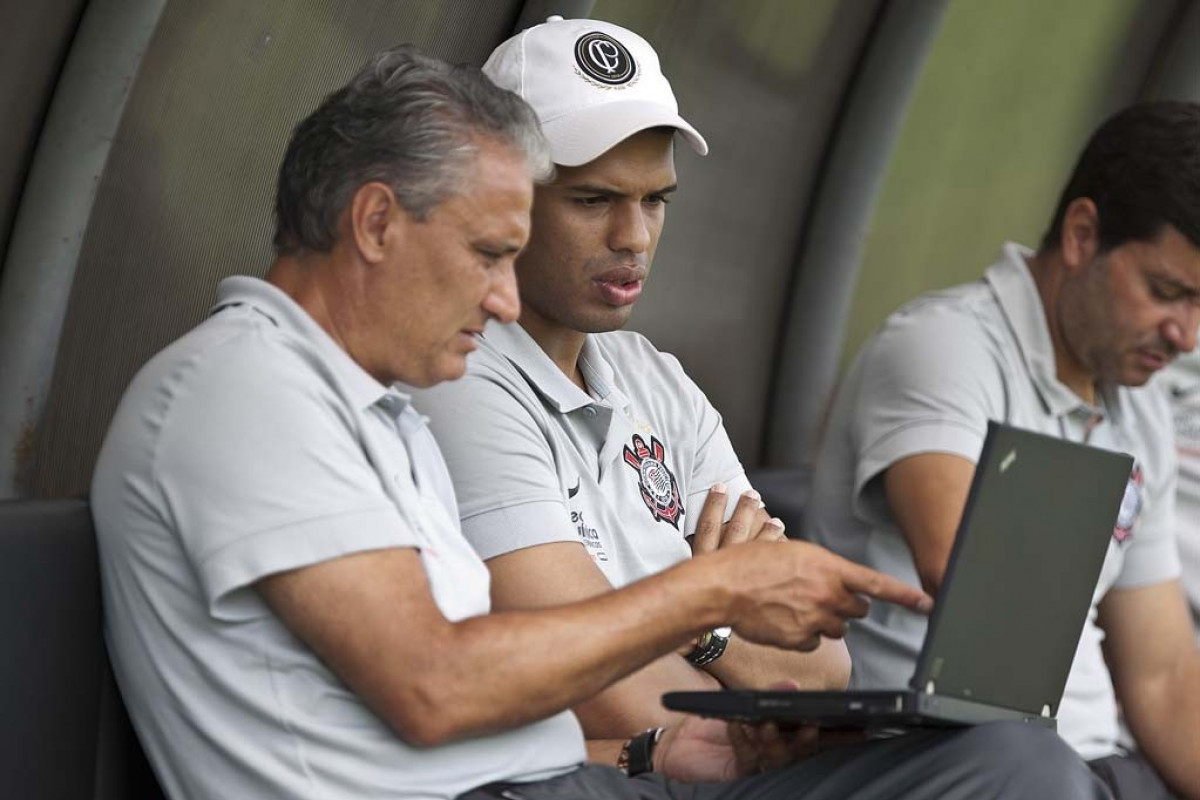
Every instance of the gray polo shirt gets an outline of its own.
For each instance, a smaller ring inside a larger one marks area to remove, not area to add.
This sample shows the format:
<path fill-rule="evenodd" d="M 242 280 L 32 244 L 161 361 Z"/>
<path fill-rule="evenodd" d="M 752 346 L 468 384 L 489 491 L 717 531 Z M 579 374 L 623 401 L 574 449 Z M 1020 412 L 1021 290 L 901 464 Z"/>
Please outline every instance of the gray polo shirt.
<path fill-rule="evenodd" d="M 1174 534 L 1175 453 L 1171 443 L 1171 419 L 1163 394 L 1153 388 L 1103 387 L 1099 408 L 1086 404 L 1057 379 L 1052 344 L 1037 290 L 1025 262 L 1031 251 L 1010 243 L 981 281 L 923 296 L 891 316 L 858 356 L 839 392 L 816 467 L 807 528 L 817 541 L 847 557 L 917 584 L 918 578 L 907 544 L 890 514 L 882 489 L 881 473 L 897 461 L 922 452 L 947 452 L 977 461 L 988 419 L 1135 455 L 1136 463 L 1059 710 L 1059 733 L 1087 759 L 1112 754 L 1118 734 L 1116 701 L 1101 649 L 1102 632 L 1096 624 L 1096 605 L 1111 588 L 1141 587 L 1175 579 L 1180 574 Z M 860 687 L 907 686 L 925 631 L 925 619 L 895 606 L 875 602 L 867 618 L 852 627 L 847 639 L 854 662 L 853 684 Z"/>
<path fill-rule="evenodd" d="M 563 541 L 582 542 L 612 584 L 618 587 L 666 568 L 691 555 L 684 537 L 695 530 L 695 519 L 709 488 L 718 481 L 729 485 L 730 506 L 749 485 L 718 414 L 672 356 L 658 352 L 642 335 L 624 331 L 588 335 L 581 354 L 580 365 L 589 393 L 571 383 L 519 324 L 490 324 L 465 378 L 414 394 L 414 403 L 427 416 L 447 462 L 459 500 L 463 533 L 485 559 L 530 546 Z"/>
<path fill-rule="evenodd" d="M 1182 564 L 1182 581 L 1187 594 L 1200 644 L 1200 351 L 1180 356 L 1165 369 L 1160 383 L 1166 392 L 1172 412 L 1178 461 L 1177 511 L 1178 515 L 1179 552 Z"/>
<path fill-rule="evenodd" d="M 124 699 L 167 794 L 177 798 L 450 798 L 492 780 L 533 780 L 565 771 L 586 759 L 581 729 L 569 712 L 508 732 L 426 749 L 410 748 L 272 614 L 252 585 L 261 577 L 358 552 L 392 547 L 417 548 L 437 606 L 450 621 L 485 614 L 489 608 L 488 571 L 460 534 L 452 488 L 432 436 L 403 393 L 372 380 L 292 299 L 265 282 L 241 277 L 223 281 L 213 316 L 152 359 L 136 376 L 120 405 L 99 457 L 91 493 L 101 560 L 108 643 Z"/>

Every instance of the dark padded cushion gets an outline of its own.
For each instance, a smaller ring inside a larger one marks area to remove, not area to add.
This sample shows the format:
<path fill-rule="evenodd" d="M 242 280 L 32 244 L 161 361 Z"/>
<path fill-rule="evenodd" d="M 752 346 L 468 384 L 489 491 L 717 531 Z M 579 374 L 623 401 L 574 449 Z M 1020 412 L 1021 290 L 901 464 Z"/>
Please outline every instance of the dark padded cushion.
<path fill-rule="evenodd" d="M 88 505 L 80 499 L 0 502 L 0 785 L 5 796 L 32 798 L 122 800 L 161 797 L 134 738 L 110 672 L 102 638 L 100 593 L 95 539 Z"/>
<path fill-rule="evenodd" d="M 803 530 L 803 512 L 810 493 L 811 471 L 803 468 L 791 468 L 787 469 L 761 469 L 748 471 L 747 476 L 754 488 L 759 491 L 768 512 L 784 521 L 789 538 L 808 539 Z"/>
<path fill-rule="evenodd" d="M 6 656 L 0 659 L 0 772 L 7 790 L 24 797 L 90 798 L 94 782 L 102 666 L 101 609 L 95 543 L 87 504 L 79 500 L 0 503 L 0 639 Z"/>

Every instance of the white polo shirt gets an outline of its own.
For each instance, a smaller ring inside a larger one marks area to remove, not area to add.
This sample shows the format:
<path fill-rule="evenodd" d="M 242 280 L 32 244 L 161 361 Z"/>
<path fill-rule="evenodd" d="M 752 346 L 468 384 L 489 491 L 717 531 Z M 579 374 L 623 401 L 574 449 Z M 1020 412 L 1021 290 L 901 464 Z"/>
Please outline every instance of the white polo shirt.
<path fill-rule="evenodd" d="M 1200 350 L 1190 354 L 1182 355 L 1166 368 L 1159 383 L 1167 394 L 1172 412 L 1178 461 L 1177 513 L 1179 521 L 1178 530 L 1178 544 L 1182 567 L 1182 582 L 1187 594 L 1197 632 L 1197 642 L 1200 643 Z"/>
<path fill-rule="evenodd" d="M 880 477 L 892 463 L 922 452 L 947 452 L 977 461 L 989 418 L 1066 439 L 1134 454 L 1136 464 L 1074 661 L 1058 716 L 1060 734 L 1087 759 L 1113 754 L 1118 735 L 1117 710 L 1111 680 L 1101 652 L 1103 633 L 1096 624 L 1097 604 L 1110 589 L 1145 586 L 1172 580 L 1180 575 L 1174 535 L 1175 460 L 1169 411 L 1162 393 L 1152 388 L 1103 387 L 1100 407 L 1089 406 L 1057 379 L 1053 349 L 1039 295 L 1025 261 L 1033 252 L 1011 243 L 981 281 L 924 296 L 892 315 L 857 357 L 839 392 L 815 471 L 806 529 L 820 543 L 849 558 L 916 584 L 920 582 L 908 547 L 888 509 Z M 852 683 L 860 687 L 906 686 L 925 634 L 925 619 L 896 606 L 875 602 L 867 618 L 853 625 L 847 639 L 854 665 Z"/>
<path fill-rule="evenodd" d="M 458 498 L 464 535 L 485 559 L 530 546 L 563 541 L 581 541 L 612 584 L 618 587 L 670 567 L 691 555 L 685 536 L 694 532 L 697 514 L 711 485 L 722 481 L 729 487 L 730 507 L 749 485 L 718 414 L 672 356 L 659 352 L 640 334 L 622 331 L 588 335 L 579 362 L 589 393 L 571 383 L 519 324 L 491 323 L 471 359 L 466 378 L 415 393 L 413 402 L 426 414 L 448 464 Z"/>
<path fill-rule="evenodd" d="M 586 759 L 581 729 L 569 711 L 513 731 L 426 749 L 410 748 L 275 617 L 252 586 L 261 577 L 357 552 L 394 547 L 417 548 L 437 606 L 452 621 L 489 612 L 489 573 L 459 532 L 452 487 L 431 434 L 404 394 L 372 380 L 292 299 L 265 282 L 239 276 L 222 282 L 213 316 L 148 362 L 125 393 L 100 455 L 91 492 L 101 557 L 107 640 L 122 694 L 163 787 L 172 798 L 448 798 L 495 780 L 534 780 L 566 771 Z"/>

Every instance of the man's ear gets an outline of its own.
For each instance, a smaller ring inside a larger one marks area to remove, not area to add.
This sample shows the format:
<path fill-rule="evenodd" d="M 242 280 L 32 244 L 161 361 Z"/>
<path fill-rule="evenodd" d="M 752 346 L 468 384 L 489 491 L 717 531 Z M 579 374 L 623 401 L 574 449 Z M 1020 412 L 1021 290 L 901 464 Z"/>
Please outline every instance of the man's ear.
<path fill-rule="evenodd" d="M 348 220 L 355 245 L 362 259 L 369 264 L 375 264 L 385 259 L 388 249 L 389 236 L 395 236 L 397 224 L 407 217 L 390 187 L 380 182 L 372 182 L 361 185 L 355 192 L 350 203 Z"/>
<path fill-rule="evenodd" d="M 1061 231 L 1060 248 L 1061 256 L 1069 271 L 1076 271 L 1092 261 L 1100 251 L 1100 235 L 1098 210 L 1091 198 L 1081 197 L 1074 200 L 1069 204 L 1064 215 Z"/>

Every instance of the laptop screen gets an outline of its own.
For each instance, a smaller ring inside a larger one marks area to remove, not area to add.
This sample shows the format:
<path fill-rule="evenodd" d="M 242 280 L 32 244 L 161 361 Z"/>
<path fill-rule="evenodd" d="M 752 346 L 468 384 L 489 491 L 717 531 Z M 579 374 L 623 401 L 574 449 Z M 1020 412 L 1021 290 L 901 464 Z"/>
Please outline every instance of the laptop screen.
<path fill-rule="evenodd" d="M 912 681 L 912 688 L 1038 714 L 1055 715 L 1107 550 L 1133 461 L 1132 457 L 990 422 L 945 577 Z"/>

